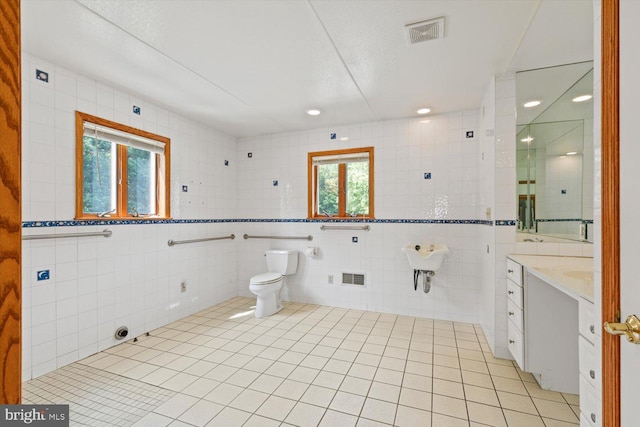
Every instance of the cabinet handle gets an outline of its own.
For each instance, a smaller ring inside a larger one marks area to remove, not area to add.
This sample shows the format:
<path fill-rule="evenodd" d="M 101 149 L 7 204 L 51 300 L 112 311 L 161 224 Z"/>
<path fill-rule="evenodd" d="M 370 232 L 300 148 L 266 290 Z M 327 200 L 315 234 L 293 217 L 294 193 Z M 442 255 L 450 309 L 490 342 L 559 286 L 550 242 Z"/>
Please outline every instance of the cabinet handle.
<path fill-rule="evenodd" d="M 514 270 L 510 269 L 507 270 L 507 271 L 509 274 L 514 272 Z"/>
<path fill-rule="evenodd" d="M 510 339 L 509 342 L 509 344 L 514 344 L 515 342 L 515 341 Z"/>
<path fill-rule="evenodd" d="M 591 418 L 594 423 L 596 422 L 596 417 L 595 413 L 591 413 Z"/>
<path fill-rule="evenodd" d="M 595 334 L 595 329 L 594 325 L 590 325 L 589 329 L 592 334 Z"/>
<path fill-rule="evenodd" d="M 514 294 L 514 291 L 509 290 L 508 293 L 510 295 Z"/>
<path fill-rule="evenodd" d="M 512 311 L 508 312 L 509 317 L 510 316 L 513 316 L 514 314 L 514 312 L 510 312 Z"/>
<path fill-rule="evenodd" d="M 590 377 L 593 379 L 595 379 L 595 372 L 594 370 L 590 370 Z"/>

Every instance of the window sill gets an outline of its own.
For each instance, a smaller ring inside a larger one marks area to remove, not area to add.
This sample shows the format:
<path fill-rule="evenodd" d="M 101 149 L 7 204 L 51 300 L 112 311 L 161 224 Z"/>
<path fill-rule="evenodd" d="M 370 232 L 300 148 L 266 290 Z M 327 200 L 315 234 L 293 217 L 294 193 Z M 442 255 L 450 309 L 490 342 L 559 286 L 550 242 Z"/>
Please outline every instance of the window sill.
<path fill-rule="evenodd" d="M 78 217 L 74 218 L 75 220 L 80 221 L 89 220 L 112 221 L 121 221 L 125 220 L 130 221 L 128 220 L 135 221 L 152 221 L 171 220 L 171 217 L 146 217 L 142 216 L 138 217 L 117 217 L 111 216 L 107 217 L 89 216 Z"/>
<path fill-rule="evenodd" d="M 313 220 L 334 221 L 363 221 L 376 219 L 373 217 L 366 216 L 350 217 L 339 217 L 333 216 L 335 217 L 319 216 L 313 216 L 315 217 L 310 217 L 307 219 Z"/>

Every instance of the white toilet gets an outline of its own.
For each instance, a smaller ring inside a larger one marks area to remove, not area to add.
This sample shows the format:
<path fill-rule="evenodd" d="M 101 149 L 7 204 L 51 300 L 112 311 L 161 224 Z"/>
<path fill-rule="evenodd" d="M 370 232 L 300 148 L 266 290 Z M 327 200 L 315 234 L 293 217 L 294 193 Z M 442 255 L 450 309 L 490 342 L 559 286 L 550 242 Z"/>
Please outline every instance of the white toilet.
<path fill-rule="evenodd" d="M 260 318 L 271 316 L 281 310 L 282 306 L 280 293 L 284 282 L 285 276 L 294 274 L 297 270 L 298 260 L 298 251 L 294 250 L 270 249 L 265 252 L 268 270 L 268 272 L 254 276 L 250 279 L 249 290 L 257 296 L 255 317 Z"/>

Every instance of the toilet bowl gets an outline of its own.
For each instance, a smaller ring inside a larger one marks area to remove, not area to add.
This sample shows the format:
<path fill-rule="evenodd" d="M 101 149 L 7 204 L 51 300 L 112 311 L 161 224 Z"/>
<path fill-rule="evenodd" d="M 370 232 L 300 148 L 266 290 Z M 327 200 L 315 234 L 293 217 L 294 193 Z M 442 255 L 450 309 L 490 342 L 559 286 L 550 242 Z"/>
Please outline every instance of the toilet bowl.
<path fill-rule="evenodd" d="M 255 317 L 261 318 L 270 316 L 278 312 L 282 309 L 281 292 L 286 276 L 293 274 L 297 271 L 298 252 L 294 250 L 267 250 L 265 254 L 267 259 L 267 264 L 269 272 L 260 274 L 252 277 L 249 284 L 249 290 L 257 296 L 256 302 Z"/>

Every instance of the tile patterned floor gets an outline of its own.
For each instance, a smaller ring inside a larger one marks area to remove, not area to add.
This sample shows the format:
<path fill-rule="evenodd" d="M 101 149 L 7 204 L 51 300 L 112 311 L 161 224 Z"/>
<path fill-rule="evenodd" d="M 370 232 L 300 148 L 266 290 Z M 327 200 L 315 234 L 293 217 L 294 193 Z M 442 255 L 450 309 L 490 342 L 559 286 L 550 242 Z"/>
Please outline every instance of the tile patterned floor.
<path fill-rule="evenodd" d="M 70 403 L 71 425 L 106 426 L 300 426 L 431 426 L 438 427 L 475 426 L 556 427 L 578 425 L 579 403 L 578 396 L 541 390 L 530 374 L 521 372 L 511 361 L 493 358 L 479 326 L 467 324 L 287 302 L 280 313 L 265 319 L 255 319 L 253 312 L 254 299 L 238 297 L 156 330 L 134 342 L 127 342 L 24 384 L 25 403 Z"/>

